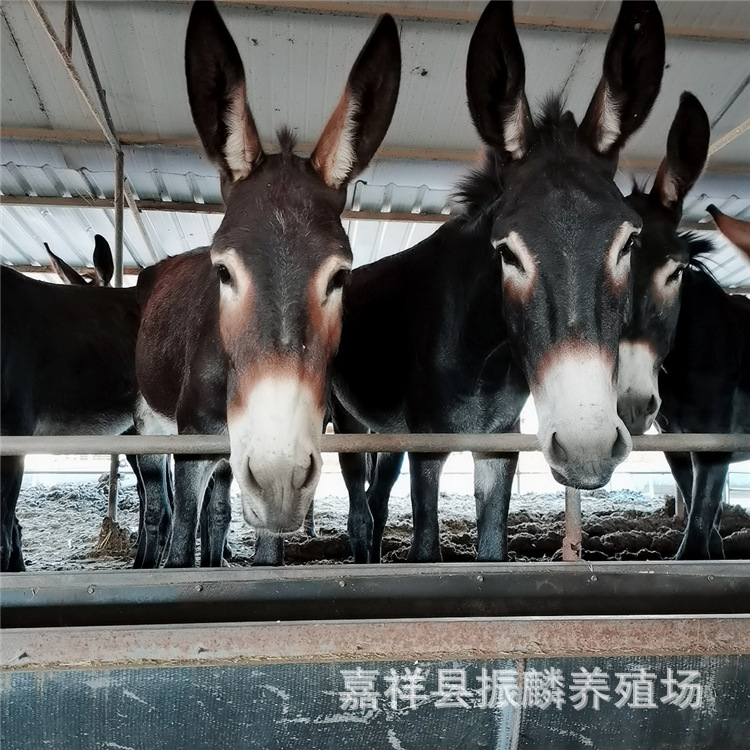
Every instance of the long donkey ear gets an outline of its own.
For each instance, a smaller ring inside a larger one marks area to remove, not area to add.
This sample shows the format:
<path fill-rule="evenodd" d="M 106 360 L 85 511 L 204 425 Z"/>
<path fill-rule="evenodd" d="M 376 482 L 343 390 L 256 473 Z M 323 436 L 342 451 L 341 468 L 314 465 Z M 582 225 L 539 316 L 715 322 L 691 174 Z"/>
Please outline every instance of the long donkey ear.
<path fill-rule="evenodd" d="M 263 151 L 251 113 L 246 102 L 246 85 L 243 65 L 237 48 L 214 3 L 199 1 L 193 4 L 187 31 L 185 49 L 185 66 L 189 99 L 193 120 L 207 154 L 220 170 L 223 186 L 247 177 L 263 156 Z"/>
<path fill-rule="evenodd" d="M 382 15 L 354 64 L 341 98 L 323 131 L 311 155 L 311 164 L 329 187 L 338 189 L 366 167 L 385 136 L 394 112 L 399 90 L 401 71 L 401 53 L 397 26 L 391 15 Z"/>
<path fill-rule="evenodd" d="M 681 208 L 683 199 L 696 182 L 704 167 L 707 158 L 710 135 L 710 125 L 707 114 L 698 99 L 692 93 L 684 92 L 681 96 L 678 110 L 669 131 L 666 155 L 659 167 L 651 193 L 657 195 L 664 208 Z"/>
<path fill-rule="evenodd" d="M 84 277 L 51 251 L 48 243 L 44 242 L 44 245 L 51 263 L 52 268 L 54 269 L 58 276 L 65 284 L 74 285 L 87 285 L 88 283 L 85 277 Z"/>
<path fill-rule="evenodd" d="M 99 286 L 105 287 L 109 286 L 114 273 L 114 264 L 110 245 L 102 235 L 95 234 L 95 247 L 93 255 L 94 266 Z"/>
<path fill-rule="evenodd" d="M 663 22 L 656 2 L 628 0 L 623 1 L 605 52 L 602 77 L 580 127 L 582 136 L 596 152 L 608 157 L 615 158 L 626 141 L 645 121 L 659 93 L 665 61 L 665 42 Z"/>
<path fill-rule="evenodd" d="M 525 92 L 525 61 L 513 18 L 512 2 L 490 2 L 480 17 L 470 43 L 467 61 L 466 84 L 469 110 L 476 129 L 484 142 L 512 159 L 520 159 L 528 152 L 535 138 L 535 132 Z"/>
<path fill-rule="evenodd" d="M 722 213 L 715 205 L 711 204 L 706 209 L 711 215 L 720 231 L 732 244 L 745 253 L 750 261 L 750 221 L 744 221 L 730 217 Z"/>

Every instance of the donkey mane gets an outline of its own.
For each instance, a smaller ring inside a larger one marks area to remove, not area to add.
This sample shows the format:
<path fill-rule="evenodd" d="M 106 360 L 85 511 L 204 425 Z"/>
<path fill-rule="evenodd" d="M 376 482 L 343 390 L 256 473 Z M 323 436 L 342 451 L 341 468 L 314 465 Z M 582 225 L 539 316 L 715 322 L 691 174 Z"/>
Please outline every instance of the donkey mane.
<path fill-rule="evenodd" d="M 289 156 L 293 155 L 297 140 L 296 136 L 288 126 L 282 126 L 277 132 L 277 138 L 280 149 L 280 153 L 284 156 Z"/>
<path fill-rule="evenodd" d="M 504 189 L 502 170 L 502 161 L 489 146 L 485 150 L 482 164 L 459 181 L 452 196 L 453 202 L 459 207 L 460 213 L 467 220 L 475 219 L 479 220 L 500 198 Z M 565 110 L 565 101 L 561 93 L 548 96 L 543 102 L 539 113 L 533 117 L 536 139 L 533 151 L 549 146 L 559 159 L 565 160 L 568 150 L 573 151 L 579 145 L 577 124 L 571 112 Z"/>
<path fill-rule="evenodd" d="M 680 240 L 687 241 L 690 260 L 689 265 L 690 267 L 706 276 L 711 283 L 719 289 L 725 291 L 711 270 L 702 259 L 697 256 L 707 255 L 715 251 L 716 247 L 711 240 L 700 236 L 693 232 L 679 233 Z"/>

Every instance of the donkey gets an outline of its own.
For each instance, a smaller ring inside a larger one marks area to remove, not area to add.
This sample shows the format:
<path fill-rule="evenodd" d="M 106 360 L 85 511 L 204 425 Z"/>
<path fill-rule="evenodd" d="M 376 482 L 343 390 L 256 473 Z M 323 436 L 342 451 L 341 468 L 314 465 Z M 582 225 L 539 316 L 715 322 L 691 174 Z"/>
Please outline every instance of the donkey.
<path fill-rule="evenodd" d="M 229 433 L 231 449 L 229 464 L 242 493 L 243 515 L 252 526 L 276 535 L 301 526 L 321 473 L 320 444 L 330 362 L 340 341 L 342 289 L 350 274 L 352 252 L 340 220 L 348 182 L 368 164 L 387 131 L 395 107 L 400 79 L 400 50 L 397 27 L 391 16 L 382 16 L 354 65 L 340 101 L 308 159 L 293 154 L 294 141 L 287 130 L 279 133 L 280 153 L 268 154 L 262 148 L 246 99 L 244 70 L 236 47 L 213 2 L 193 4 L 186 38 L 186 71 L 192 116 L 207 154 L 218 167 L 226 212 L 210 248 L 169 259 L 142 273 L 137 284 L 144 311 L 136 352 L 136 371 L 142 398 L 136 415 L 139 429 L 146 432 Z M 196 524 L 203 491 L 215 467 L 225 481 L 230 469 L 218 456 L 175 456 L 175 498 L 171 542 L 165 563 L 169 567 L 194 565 Z M 210 502 L 208 517 L 213 534 L 207 563 L 219 566 L 229 513 L 227 492 L 222 503 Z M 148 485 L 145 533 L 151 536 L 164 508 L 152 506 Z"/>
<path fill-rule="evenodd" d="M 654 419 L 661 431 L 673 433 L 750 433 L 750 299 L 725 292 L 697 257 L 713 250 L 711 242 L 689 234 L 678 234 L 684 196 L 698 177 L 706 160 L 710 131 L 707 115 L 696 98 L 685 92 L 670 132 L 666 157 L 658 171 L 653 188 L 649 193 L 636 188 L 626 201 L 643 216 L 642 242 L 634 259 L 634 288 L 641 312 L 635 317 L 623 351 L 618 390 L 629 406 L 623 415 L 632 431 L 645 430 Z M 748 458 L 740 453 L 667 453 L 666 457 L 689 512 L 685 533 L 676 558 L 681 559 L 723 559 L 723 544 L 718 530 L 722 493 L 730 462 Z M 750 257 L 749 225 L 726 217 L 713 206 L 708 207 L 721 231 Z"/>
<path fill-rule="evenodd" d="M 4 435 L 119 434 L 132 425 L 136 386 L 134 364 L 139 311 L 135 290 L 52 284 L 28 278 L 7 267 L 0 267 L 0 348 L 1 376 L 0 430 Z M 1 464 L 0 570 L 7 571 L 25 571 L 21 542 L 21 529 L 16 519 L 15 510 L 23 476 L 24 460 L 22 456 L 2 456 Z"/>
<path fill-rule="evenodd" d="M 750 433 L 750 298 L 726 293 L 696 257 L 704 248 L 702 241 L 693 239 L 690 243 L 691 264 L 683 280 L 680 310 L 674 344 L 660 373 L 658 386 L 663 401 L 656 423 L 662 431 L 673 433 Z M 724 557 L 723 544 L 718 529 L 721 513 L 721 500 L 730 462 L 750 459 L 748 453 L 665 453 L 680 491 L 690 511 L 683 539 L 676 559 L 720 559 Z M 740 225 L 727 222 L 714 206 L 708 207 L 724 235 L 750 257 L 750 248 L 745 242 L 748 231 L 747 224 L 742 230 L 744 239 L 736 234 Z"/>
<path fill-rule="evenodd" d="M 94 286 L 109 287 L 114 273 L 114 264 L 110 245 L 102 235 L 95 234 L 95 246 L 93 254 L 94 272 L 79 273 L 54 253 L 46 242 L 44 244 L 52 266 L 63 283 L 75 285 L 86 285 L 90 284 Z"/>
<path fill-rule="evenodd" d="M 469 47 L 466 77 L 468 101 L 473 122 L 487 149 L 484 166 L 464 181 L 461 194 L 465 210 L 422 243 L 402 253 L 355 270 L 344 295 L 344 329 L 333 372 L 333 420 L 337 431 L 416 432 L 517 432 L 520 413 L 531 389 L 540 418 L 539 440 L 554 477 L 563 484 L 584 488 L 600 487 L 630 451 L 631 439 L 616 411 L 617 346 L 630 306 L 630 252 L 642 224 L 636 212 L 626 206 L 613 180 L 620 148 L 645 120 L 659 91 L 664 63 L 664 31 L 658 8 L 653 2 L 624 2 L 606 49 L 602 77 L 580 127 L 558 97 L 548 100 L 539 116 L 532 118 L 524 90 L 525 66 L 510 3 L 489 3 L 479 21 Z M 355 562 L 378 561 L 390 490 L 400 467 L 399 454 L 379 455 L 367 503 L 364 456 L 339 456 L 350 497 L 349 533 Z M 475 491 L 478 521 L 478 559 L 507 560 L 506 523 L 517 454 L 475 455 Z M 440 561 L 437 512 L 438 484 L 446 454 L 410 454 L 414 538 L 408 558 L 415 561 Z"/>
<path fill-rule="evenodd" d="M 707 114 L 697 98 L 689 92 L 684 92 L 668 135 L 666 155 L 660 164 L 650 192 L 635 187 L 625 201 L 639 213 L 643 221 L 643 230 L 633 251 L 632 275 L 633 299 L 631 317 L 623 333 L 619 349 L 618 394 L 618 410 L 631 434 L 642 434 L 653 425 L 661 404 L 658 381 L 663 364 L 674 343 L 678 321 L 684 272 L 690 264 L 692 256 L 713 249 L 710 243 L 678 232 L 684 198 L 693 187 L 703 170 L 708 154 L 710 126 Z"/>
<path fill-rule="evenodd" d="M 136 478 L 139 501 L 139 519 L 134 568 L 150 568 L 156 566 L 167 540 L 173 500 L 173 488 L 168 456 L 164 455 L 156 456 L 146 455 L 142 456 L 128 455 L 126 457 Z M 114 264 L 110 247 L 105 238 L 97 234 L 95 238 L 95 247 L 93 255 L 94 273 L 81 274 L 52 252 L 47 243 L 44 243 L 53 268 L 63 283 L 72 285 L 109 287 L 114 273 Z M 164 493 L 162 506 L 165 511 L 159 523 L 158 543 L 154 546 L 154 556 L 148 556 L 145 538 L 143 534 L 145 506 L 145 490 L 143 484 L 143 475 L 148 476 L 152 482 L 158 482 L 160 492 Z M 234 555 L 231 548 L 225 541 L 223 557 L 228 560 Z M 208 524 L 207 517 L 202 517 L 201 522 L 201 532 L 206 535 Z M 229 492 L 230 477 L 217 491 Z M 208 497 L 214 490 L 214 482 L 212 477 L 206 491 Z M 136 434 L 135 426 L 132 424 L 123 434 L 127 435 Z M 209 504 L 204 502 L 206 512 Z M 134 371 L 134 361 L 130 367 Z"/>

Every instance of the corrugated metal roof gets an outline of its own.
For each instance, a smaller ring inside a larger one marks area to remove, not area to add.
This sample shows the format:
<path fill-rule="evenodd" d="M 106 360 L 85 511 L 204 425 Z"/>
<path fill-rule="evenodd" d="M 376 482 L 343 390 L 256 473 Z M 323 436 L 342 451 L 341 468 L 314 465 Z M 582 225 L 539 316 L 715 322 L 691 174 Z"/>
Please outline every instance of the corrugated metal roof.
<path fill-rule="evenodd" d="M 313 144 L 338 99 L 348 71 L 374 22 L 356 3 L 329 3 L 342 13 L 298 12 L 276 6 L 221 5 L 247 68 L 249 100 L 261 135 L 269 140 L 280 125 L 290 123 L 302 144 Z M 182 60 L 188 3 L 79 2 L 78 6 L 118 133 L 132 133 L 163 138 L 196 138 L 187 103 Z M 403 75 L 398 107 L 384 147 L 411 151 L 464 152 L 469 158 L 479 144 L 469 120 L 464 89 L 465 57 L 474 24 L 460 19 L 481 12 L 483 2 L 417 3 L 388 3 L 400 26 L 403 54 Z M 664 153 L 666 135 L 682 90 L 691 89 L 707 108 L 716 140 L 750 118 L 747 42 L 705 41 L 678 35 L 669 37 L 663 90 L 649 121 L 624 152 L 630 162 L 658 161 Z M 76 92 L 27 2 L 4 2 L 0 27 L 2 126 L 96 133 L 96 124 Z M 96 199 L 112 197 L 114 173 L 111 153 L 106 146 L 5 141 L 1 148 L 0 190 L 5 194 Z M 548 92 L 562 88 L 571 109 L 580 117 L 587 105 L 600 72 L 606 33 L 519 27 L 527 63 L 527 89 L 532 106 Z M 104 209 L 3 206 L 0 210 L 0 255 L 9 263 L 46 262 L 41 242 L 47 239 L 65 259 L 78 265 L 89 258 L 92 233 L 112 237 L 113 211 Z M 357 210 L 436 213 L 445 212 L 452 186 L 467 166 L 463 163 L 414 159 L 377 160 L 349 190 L 348 206 Z M 214 169 L 194 148 L 125 148 L 126 175 L 139 199 L 179 202 L 218 203 L 221 197 Z M 713 171 L 704 176 L 686 202 L 686 219 L 704 220 L 706 204 L 713 202 L 730 214 L 750 219 L 750 130 L 711 156 Z M 207 243 L 219 220 L 217 215 L 145 211 L 143 221 L 159 254 L 172 254 Z M 750 2 L 661 2 L 665 26 L 702 31 L 750 29 Z M 347 223 L 358 264 L 397 252 L 429 234 L 438 224 L 351 221 Z M 514 7 L 517 19 L 555 18 L 583 24 L 612 23 L 620 4 L 613 2 L 520 2 Z M 750 285 L 748 265 L 727 247 L 717 254 L 720 278 L 725 284 Z M 150 256 L 134 222 L 126 210 L 125 255 L 127 265 L 150 263 Z M 54 27 L 62 34 L 64 3 L 44 2 Z M 90 91 L 94 90 L 76 44 L 73 58 Z M 412 17 L 422 12 L 433 19 L 426 23 Z M 626 192 L 629 176 L 621 176 Z"/>

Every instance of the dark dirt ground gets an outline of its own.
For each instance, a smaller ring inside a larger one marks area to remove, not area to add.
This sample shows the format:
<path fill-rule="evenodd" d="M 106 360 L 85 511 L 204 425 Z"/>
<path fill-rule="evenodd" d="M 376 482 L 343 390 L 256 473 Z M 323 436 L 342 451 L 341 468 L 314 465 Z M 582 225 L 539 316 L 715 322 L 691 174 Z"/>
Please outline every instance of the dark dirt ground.
<path fill-rule="evenodd" d="M 120 488 L 118 525 L 103 520 L 107 506 L 107 483 L 87 483 L 24 487 L 16 509 L 23 528 L 24 553 L 29 571 L 130 568 L 138 516 L 138 500 L 133 486 Z M 599 491 L 583 495 L 583 558 L 592 561 L 615 560 L 659 560 L 674 557 L 680 542 L 685 522 L 672 515 L 673 498 L 650 499 L 636 493 Z M 509 520 L 510 561 L 547 561 L 561 559 L 561 545 L 564 534 L 563 493 L 544 495 L 524 495 L 513 498 Z M 347 502 L 342 498 L 316 498 L 317 538 L 308 539 L 300 532 L 288 536 L 285 553 L 287 564 L 335 564 L 350 561 L 346 522 Z M 474 561 L 475 557 L 476 533 L 472 497 L 441 495 L 441 542 L 444 562 Z M 721 529 L 726 556 L 731 559 L 750 558 L 750 514 L 739 506 L 724 506 Z M 411 526 L 408 501 L 393 502 L 383 545 L 384 562 L 405 562 L 410 542 Z M 234 552 L 231 566 L 248 567 L 252 561 L 255 533 L 242 520 L 239 501 L 236 497 L 229 540 Z"/>

